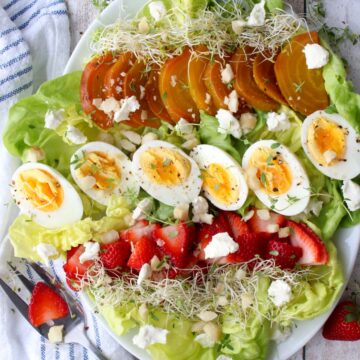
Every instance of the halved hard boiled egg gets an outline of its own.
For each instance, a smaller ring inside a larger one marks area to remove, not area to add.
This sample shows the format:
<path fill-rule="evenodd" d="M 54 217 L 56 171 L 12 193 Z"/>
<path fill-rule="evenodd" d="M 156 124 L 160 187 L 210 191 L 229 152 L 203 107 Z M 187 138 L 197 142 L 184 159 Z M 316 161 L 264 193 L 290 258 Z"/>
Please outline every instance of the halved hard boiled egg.
<path fill-rule="evenodd" d="M 360 137 L 355 130 L 344 118 L 337 114 L 329 114 L 324 111 L 317 111 L 307 117 L 302 125 L 302 145 L 306 154 L 317 169 L 330 178 L 341 180 L 348 180 L 353 178 L 360 174 Z"/>
<path fill-rule="evenodd" d="M 155 140 L 144 144 L 133 154 L 133 167 L 140 186 L 150 195 L 154 198 L 165 204 L 172 206 L 176 206 L 192 202 L 199 194 L 201 190 L 202 182 L 200 169 L 194 160 L 173 144 L 163 141 Z"/>
<path fill-rule="evenodd" d="M 231 211 L 239 209 L 246 201 L 248 194 L 248 187 L 242 170 L 240 166 L 232 157 L 222 150 L 212 145 L 198 145 L 192 151 L 190 155 L 196 162 L 200 168 L 202 173 L 204 194 L 217 208 Z"/>
<path fill-rule="evenodd" d="M 297 158 L 288 148 L 273 140 L 261 140 L 250 146 L 244 155 L 242 165 L 247 174 L 249 187 L 253 190 L 258 198 L 264 205 L 281 214 L 291 216 L 298 214 L 305 210 L 309 202 L 310 196 L 310 186 L 308 177 L 303 167 Z"/>
<path fill-rule="evenodd" d="M 115 194 L 122 195 L 126 193 L 137 195 L 140 188 L 134 176 L 131 160 L 120 150 L 114 146 L 104 142 L 90 142 L 78 149 L 72 156 L 70 166 L 71 174 L 74 180 L 83 192 L 87 194 L 89 197 L 103 205 L 107 205 L 112 195 Z"/>
<path fill-rule="evenodd" d="M 80 197 L 73 186 L 58 172 L 54 169 L 42 163 L 25 163 L 16 170 L 12 178 L 11 189 L 11 193 L 15 201 L 22 213 L 29 215 L 34 221 L 43 226 L 49 228 L 55 228 L 64 226 L 75 222 L 81 219 L 83 214 L 83 205 Z"/>

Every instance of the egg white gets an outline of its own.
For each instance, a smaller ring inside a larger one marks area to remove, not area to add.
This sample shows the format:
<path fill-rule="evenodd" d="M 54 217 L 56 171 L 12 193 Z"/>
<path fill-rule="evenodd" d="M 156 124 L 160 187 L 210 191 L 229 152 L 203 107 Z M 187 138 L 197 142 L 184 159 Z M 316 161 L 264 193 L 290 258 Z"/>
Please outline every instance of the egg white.
<path fill-rule="evenodd" d="M 248 194 L 248 188 L 241 166 L 228 154 L 224 151 L 212 145 L 206 145 L 202 144 L 195 147 L 190 154 L 190 155 L 196 162 L 201 169 L 206 169 L 210 165 L 214 163 L 218 163 L 226 168 L 234 178 L 239 189 L 238 197 L 236 202 L 229 204 L 225 204 L 220 202 L 204 189 L 204 195 L 219 209 L 231 211 L 238 210 L 246 201 Z"/>
<path fill-rule="evenodd" d="M 12 177 L 11 192 L 13 198 L 20 209 L 21 213 L 28 215 L 37 223 L 47 228 L 56 228 L 71 224 L 81 219 L 83 214 L 83 205 L 80 196 L 72 185 L 59 172 L 47 165 L 40 163 L 29 162 L 22 165 L 16 170 Z M 30 200 L 26 198 L 26 194 L 20 190 L 18 184 L 20 174 L 24 171 L 34 169 L 44 170 L 55 177 L 63 189 L 63 201 L 58 210 L 46 212 L 34 207 Z"/>
<path fill-rule="evenodd" d="M 350 180 L 360 174 L 360 135 L 357 134 L 355 130 L 344 118 L 337 114 L 329 114 L 321 110 L 322 111 L 317 111 L 307 117 L 302 125 L 301 139 L 303 148 L 307 156 L 316 168 L 325 175 L 331 178 L 341 180 Z M 331 166 L 321 166 L 311 154 L 308 146 L 307 135 L 309 127 L 312 123 L 315 120 L 320 117 L 324 117 L 337 124 L 342 127 L 348 133 L 345 138 L 346 139 L 345 144 L 346 148 L 345 157 L 344 157 L 346 161 L 339 161 L 335 164 Z"/>
<path fill-rule="evenodd" d="M 108 205 L 110 199 L 112 195 L 121 195 L 127 192 L 131 192 L 131 194 L 136 195 L 139 193 L 140 188 L 134 176 L 131 162 L 127 156 L 120 150 L 114 146 L 104 142 L 97 141 L 88 143 L 77 150 L 73 155 L 71 159 L 70 169 L 72 177 L 81 190 L 92 199 L 103 205 Z M 76 164 L 76 159 L 82 159 L 85 152 L 93 152 L 95 151 L 105 153 L 110 158 L 114 159 L 118 168 L 120 171 L 120 179 L 111 184 L 115 187 L 111 189 L 105 190 L 90 188 L 84 184 L 83 178 L 79 176 Z"/>
<path fill-rule="evenodd" d="M 305 170 L 295 155 L 285 146 L 280 144 L 274 151 L 279 152 L 289 167 L 292 175 L 292 182 L 290 188 L 286 193 L 276 196 L 267 194 L 262 188 L 254 191 L 259 200 L 266 206 L 276 212 L 288 216 L 293 216 L 299 214 L 304 211 L 308 204 L 310 199 L 310 183 Z M 272 140 L 260 140 L 249 147 L 243 157 L 242 165 L 245 171 L 250 167 L 250 160 L 255 150 L 259 148 L 271 148 L 271 146 L 279 143 Z M 288 199 L 297 199 L 295 202 Z"/>
<path fill-rule="evenodd" d="M 156 140 L 144 144 L 136 150 L 133 156 L 133 168 L 137 179 L 140 185 L 149 195 L 163 203 L 170 206 L 176 206 L 190 203 L 199 195 L 202 186 L 201 173 L 199 168 L 195 161 L 184 152 L 173 144 L 164 141 Z M 191 165 L 191 169 L 188 178 L 178 185 L 163 185 L 154 183 L 148 179 L 140 163 L 141 154 L 146 151 L 154 147 L 167 148 L 174 150 L 189 161 Z"/>

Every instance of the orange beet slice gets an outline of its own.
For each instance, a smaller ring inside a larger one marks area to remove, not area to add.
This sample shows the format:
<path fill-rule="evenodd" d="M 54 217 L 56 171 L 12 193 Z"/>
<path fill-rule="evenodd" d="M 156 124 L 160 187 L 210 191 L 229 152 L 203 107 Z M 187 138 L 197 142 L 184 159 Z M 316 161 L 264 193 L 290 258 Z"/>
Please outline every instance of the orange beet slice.
<path fill-rule="evenodd" d="M 322 110 L 329 106 L 329 99 L 325 89 L 322 73 L 322 69 L 307 69 L 305 54 L 303 52 L 304 47 L 308 44 L 319 43 L 319 37 L 317 32 L 309 32 L 294 37 L 288 45 L 286 45 L 277 58 L 274 66 L 277 81 L 280 89 L 284 97 L 292 108 L 304 115 L 308 115 L 318 110 Z"/>

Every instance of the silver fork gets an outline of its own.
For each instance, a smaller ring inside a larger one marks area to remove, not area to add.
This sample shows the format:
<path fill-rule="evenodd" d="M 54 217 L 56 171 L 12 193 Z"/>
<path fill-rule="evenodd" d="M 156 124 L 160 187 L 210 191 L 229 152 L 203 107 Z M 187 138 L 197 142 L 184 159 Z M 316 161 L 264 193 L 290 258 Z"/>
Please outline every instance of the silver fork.
<path fill-rule="evenodd" d="M 81 345 L 91 351 L 95 357 L 101 360 L 108 360 L 101 352 L 90 340 L 87 333 L 87 323 L 85 313 L 81 304 L 73 298 L 55 278 L 36 263 L 28 263 L 44 282 L 63 297 L 67 302 L 69 309 L 69 315 L 67 316 L 42 325 L 38 327 L 34 327 L 30 322 L 28 318 L 28 304 L 19 297 L 0 277 L 0 285 L 18 310 L 34 329 L 41 335 L 47 339 L 50 328 L 55 325 L 64 325 L 64 343 L 68 344 L 72 343 Z M 35 284 L 18 271 L 12 264 L 8 262 L 9 266 L 26 288 L 32 293 Z"/>

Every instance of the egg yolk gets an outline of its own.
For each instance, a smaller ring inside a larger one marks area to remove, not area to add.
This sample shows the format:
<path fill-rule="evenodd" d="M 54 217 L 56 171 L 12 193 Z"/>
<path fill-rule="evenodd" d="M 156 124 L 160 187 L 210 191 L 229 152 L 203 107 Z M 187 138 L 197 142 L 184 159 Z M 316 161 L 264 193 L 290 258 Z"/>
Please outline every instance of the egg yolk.
<path fill-rule="evenodd" d="M 191 170 L 191 162 L 177 151 L 171 148 L 155 147 L 141 153 L 140 159 L 140 165 L 146 177 L 152 182 L 156 184 L 170 186 L 181 184 L 189 177 Z"/>
<path fill-rule="evenodd" d="M 216 163 L 211 163 L 207 168 L 202 171 L 203 181 L 203 189 L 211 196 L 218 201 L 224 204 L 229 204 L 237 202 L 239 193 L 239 187 L 236 180 L 229 170 L 223 166 Z"/>
<path fill-rule="evenodd" d="M 64 194 L 62 186 L 54 176 L 45 170 L 39 169 L 29 169 L 21 172 L 19 176 L 18 184 L 20 188 L 25 195 L 27 200 L 36 208 L 44 212 L 51 212 L 59 209 L 63 201 Z"/>
<path fill-rule="evenodd" d="M 121 177 L 121 173 L 119 168 L 116 163 L 115 159 L 112 158 L 105 153 L 97 151 L 91 152 L 86 152 L 79 168 L 80 175 L 84 177 L 86 176 L 90 176 L 95 178 L 96 182 L 93 188 L 99 190 L 110 190 L 114 188 Z"/>
<path fill-rule="evenodd" d="M 324 166 L 330 166 L 335 164 L 339 160 L 344 158 L 346 144 L 345 143 L 346 134 L 342 126 L 335 123 L 324 117 L 316 118 L 309 127 L 307 132 L 308 148 L 310 153 L 318 163 Z M 326 160 L 325 156 L 326 152 L 331 152 L 334 158 L 330 161 Z"/>
<path fill-rule="evenodd" d="M 257 176 L 260 181 L 262 189 L 268 194 L 272 196 L 280 195 L 286 193 L 290 189 L 292 182 L 292 175 L 289 167 L 282 157 L 280 152 L 275 151 L 270 148 L 259 148 L 254 151 L 249 164 L 257 169 Z"/>

